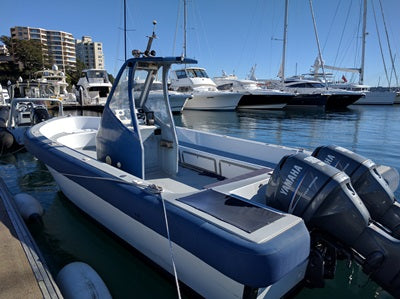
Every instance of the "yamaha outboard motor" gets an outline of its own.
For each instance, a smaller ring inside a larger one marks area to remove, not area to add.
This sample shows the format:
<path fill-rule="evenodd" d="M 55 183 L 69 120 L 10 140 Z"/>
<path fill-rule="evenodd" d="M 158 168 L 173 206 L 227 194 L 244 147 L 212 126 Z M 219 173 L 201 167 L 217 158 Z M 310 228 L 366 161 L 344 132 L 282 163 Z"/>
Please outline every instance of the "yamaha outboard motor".
<path fill-rule="evenodd" d="M 378 222 L 390 230 L 393 236 L 400 239 L 400 204 L 396 201 L 393 193 L 389 186 L 377 169 L 377 165 L 372 161 L 346 149 L 338 146 L 321 146 L 314 150 L 312 155 L 324 162 L 338 169 L 343 171 L 350 177 L 353 187 L 367 208 L 373 220 Z"/>
<path fill-rule="evenodd" d="M 338 248 L 344 248 L 355 256 L 357 261 L 362 265 L 364 270 L 380 285 L 396 297 L 400 297 L 400 241 L 392 237 L 379 227 L 370 222 L 369 212 L 351 185 L 350 178 L 343 172 L 315 158 L 304 153 L 298 153 L 283 158 L 275 169 L 268 184 L 266 191 L 266 204 L 282 211 L 291 213 L 303 218 L 310 231 L 312 237 L 314 232 L 324 235 L 329 242 L 334 242 Z"/>

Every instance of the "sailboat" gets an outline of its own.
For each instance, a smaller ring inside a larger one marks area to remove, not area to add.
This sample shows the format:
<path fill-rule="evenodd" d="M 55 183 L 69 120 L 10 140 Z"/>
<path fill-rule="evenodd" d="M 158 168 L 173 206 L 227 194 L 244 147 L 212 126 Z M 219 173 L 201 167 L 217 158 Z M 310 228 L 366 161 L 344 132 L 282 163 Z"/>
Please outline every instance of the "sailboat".
<path fill-rule="evenodd" d="M 387 89 L 379 88 L 372 88 L 369 86 L 364 84 L 365 58 L 366 37 L 367 35 L 366 29 L 367 21 L 367 0 L 363 0 L 363 18 L 362 41 L 362 51 L 360 68 L 353 68 L 339 67 L 327 65 L 323 65 L 327 69 L 355 73 L 359 73 L 359 82 L 357 83 L 348 82 L 346 78 L 342 77 L 342 82 L 331 82 L 327 81 L 330 87 L 342 89 L 352 91 L 359 91 L 365 93 L 365 96 L 361 98 L 353 104 L 362 105 L 390 105 L 394 104 L 397 95 L 396 91 Z M 317 59 L 313 66 L 313 74 L 315 77 L 319 76 L 319 69 L 321 66 L 321 61 Z"/>
<path fill-rule="evenodd" d="M 191 93 L 191 97 L 187 102 L 184 109 L 189 110 L 216 110 L 231 111 L 236 109 L 241 98 L 242 94 L 238 92 L 230 91 L 224 91 L 218 90 L 217 86 L 213 80 L 208 75 L 204 68 L 194 67 L 189 67 L 184 64 L 184 67 L 176 70 L 171 70 L 170 82 L 171 80 L 170 89 L 171 89 L 177 92 L 184 93 Z M 182 57 L 186 57 L 186 40 L 187 6 L 186 0 L 184 0 L 184 33 L 183 52 Z"/>
<path fill-rule="evenodd" d="M 288 16 L 288 0 L 285 0 L 285 12 L 284 25 L 283 40 L 282 61 L 278 76 L 281 80 L 280 84 L 280 88 L 286 91 L 293 92 L 297 95 L 290 99 L 287 104 L 287 108 L 298 107 L 317 107 L 329 109 L 345 108 L 360 99 L 363 95 L 363 93 L 358 91 L 351 91 L 329 87 L 319 81 L 301 76 L 296 76 L 288 78 L 285 78 L 285 68 L 286 50 L 287 38 Z"/>

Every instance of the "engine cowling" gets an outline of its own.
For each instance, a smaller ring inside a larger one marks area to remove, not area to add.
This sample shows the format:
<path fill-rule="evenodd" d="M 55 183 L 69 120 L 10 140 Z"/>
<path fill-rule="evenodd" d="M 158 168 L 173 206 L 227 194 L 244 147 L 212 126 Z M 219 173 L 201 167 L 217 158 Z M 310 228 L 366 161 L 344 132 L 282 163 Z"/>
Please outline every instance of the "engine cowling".
<path fill-rule="evenodd" d="M 373 220 L 378 222 L 390 230 L 392 235 L 396 238 L 400 240 L 400 205 L 395 199 L 393 192 L 377 169 L 377 165 L 373 161 L 346 149 L 338 146 L 329 145 L 331 146 L 322 146 L 315 149 L 312 155 L 322 161 L 344 172 L 350 177 L 353 187 L 367 208 Z"/>
<path fill-rule="evenodd" d="M 400 297 L 400 268 L 396 265 L 400 265 L 400 241 L 392 237 L 383 230 L 370 222 L 370 214 L 351 184 L 350 178 L 343 172 L 315 158 L 304 153 L 298 153 L 283 158 L 275 169 L 268 184 L 266 191 L 266 204 L 283 211 L 288 212 L 303 218 L 310 231 L 317 230 L 324 232 L 329 239 L 333 238 L 340 247 L 345 246 L 350 252 L 359 255 L 359 260 L 364 270 L 379 284 L 396 297 Z"/>

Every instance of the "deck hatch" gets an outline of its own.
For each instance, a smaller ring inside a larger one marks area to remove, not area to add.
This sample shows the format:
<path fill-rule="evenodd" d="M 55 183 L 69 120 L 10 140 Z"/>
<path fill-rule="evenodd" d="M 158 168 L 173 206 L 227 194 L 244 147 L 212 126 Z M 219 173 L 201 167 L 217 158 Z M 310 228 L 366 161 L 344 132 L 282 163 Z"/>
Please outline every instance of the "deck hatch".
<path fill-rule="evenodd" d="M 240 229 L 248 233 L 251 233 L 285 216 L 267 209 L 258 206 L 250 202 L 243 200 L 208 189 L 208 190 L 178 199 L 177 200 L 193 207 L 215 217 Z"/>

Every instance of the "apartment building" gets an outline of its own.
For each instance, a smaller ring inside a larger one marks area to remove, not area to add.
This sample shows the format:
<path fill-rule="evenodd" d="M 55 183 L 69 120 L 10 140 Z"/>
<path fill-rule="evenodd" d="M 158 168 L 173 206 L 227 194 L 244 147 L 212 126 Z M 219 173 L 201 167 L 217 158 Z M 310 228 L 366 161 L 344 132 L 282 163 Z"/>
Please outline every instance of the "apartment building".
<path fill-rule="evenodd" d="M 39 40 L 42 45 L 42 51 L 44 60 L 53 64 L 56 64 L 60 69 L 65 70 L 69 68 L 76 68 L 76 61 L 75 40 L 72 34 L 64 31 L 48 30 L 40 28 L 24 27 L 17 26 L 10 28 L 12 40 Z"/>
<path fill-rule="evenodd" d="M 98 42 L 93 42 L 91 36 L 83 36 L 81 40 L 76 40 L 76 55 L 78 59 L 85 63 L 87 68 L 98 69 L 104 69 L 104 59 L 102 43 Z"/>

